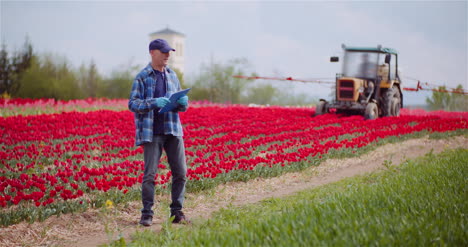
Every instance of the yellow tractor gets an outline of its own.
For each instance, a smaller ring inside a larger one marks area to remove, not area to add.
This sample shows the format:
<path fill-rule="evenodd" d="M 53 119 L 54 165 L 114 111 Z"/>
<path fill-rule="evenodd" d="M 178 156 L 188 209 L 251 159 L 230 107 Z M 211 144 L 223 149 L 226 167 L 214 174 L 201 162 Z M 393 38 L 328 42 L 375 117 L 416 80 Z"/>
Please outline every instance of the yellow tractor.
<path fill-rule="evenodd" d="M 385 48 L 380 45 L 376 47 L 348 47 L 342 45 L 344 52 L 342 72 L 336 75 L 336 88 L 335 99 L 331 102 L 321 99 L 316 108 L 315 116 L 319 115 L 329 113 L 331 109 L 335 109 L 336 113 L 353 114 L 363 114 L 366 119 L 375 119 L 381 116 L 399 116 L 403 103 L 403 97 L 400 85 L 401 81 L 398 72 L 398 52 L 390 48 Z M 334 56 L 330 58 L 330 62 L 339 62 L 339 57 Z"/>

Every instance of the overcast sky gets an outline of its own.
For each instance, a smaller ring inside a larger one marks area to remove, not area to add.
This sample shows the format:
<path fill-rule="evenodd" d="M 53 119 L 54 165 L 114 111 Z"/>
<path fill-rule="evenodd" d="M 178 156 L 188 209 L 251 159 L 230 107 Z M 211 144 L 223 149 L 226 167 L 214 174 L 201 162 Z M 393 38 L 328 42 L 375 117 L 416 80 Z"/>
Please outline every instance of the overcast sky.
<path fill-rule="evenodd" d="M 131 62 L 143 66 L 149 61 L 148 51 L 149 34 L 167 27 L 186 35 L 186 79 L 190 80 L 197 74 L 203 63 L 208 64 L 212 57 L 215 62 L 225 62 L 234 58 L 246 58 L 260 76 L 289 76 L 302 79 L 315 78 L 333 78 L 342 65 L 329 63 L 329 56 L 342 54 L 341 44 L 352 46 L 375 46 L 379 44 L 396 49 L 399 53 L 399 67 L 406 87 L 414 87 L 417 83 L 412 78 L 450 87 L 461 84 L 468 89 L 467 1 L 267 1 L 62 1 L 1 1 L 1 38 L 9 50 L 21 49 L 27 35 L 37 53 L 52 53 L 64 56 L 76 67 L 94 60 L 102 74 L 107 74 Z M 307 92 L 316 97 L 329 94 L 329 88 L 323 85 L 282 82 L 274 82 L 286 89 L 290 86 L 292 90 Z M 406 102 L 414 104 L 424 103 L 426 93 L 405 93 Z"/>

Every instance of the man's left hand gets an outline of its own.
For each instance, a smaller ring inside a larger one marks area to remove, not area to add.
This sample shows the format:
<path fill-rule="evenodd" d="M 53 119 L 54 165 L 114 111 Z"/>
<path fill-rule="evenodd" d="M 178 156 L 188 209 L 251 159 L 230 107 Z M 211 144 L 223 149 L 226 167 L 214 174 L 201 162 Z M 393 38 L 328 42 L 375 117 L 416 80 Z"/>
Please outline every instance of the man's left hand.
<path fill-rule="evenodd" d="M 184 96 L 180 98 L 177 100 L 177 103 L 183 106 L 187 106 L 188 104 L 188 96 Z"/>

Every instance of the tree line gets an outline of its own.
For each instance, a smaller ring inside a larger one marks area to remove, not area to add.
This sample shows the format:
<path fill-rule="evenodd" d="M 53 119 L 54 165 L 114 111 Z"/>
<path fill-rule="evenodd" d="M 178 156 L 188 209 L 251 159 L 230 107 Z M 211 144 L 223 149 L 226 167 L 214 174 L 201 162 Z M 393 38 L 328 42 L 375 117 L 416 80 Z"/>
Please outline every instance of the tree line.
<path fill-rule="evenodd" d="M 315 104 L 318 100 L 305 93 L 299 94 L 295 94 L 290 90 L 281 90 L 268 83 L 264 84 L 250 80 L 234 77 L 234 75 L 249 76 L 257 76 L 248 60 L 244 58 L 237 58 L 224 62 L 211 62 L 208 64 L 202 64 L 199 75 L 195 76 L 193 80 L 188 85 L 193 88 L 190 94 L 191 98 L 197 100 L 207 100 L 211 102 L 241 104 L 276 105 L 306 105 Z"/>
<path fill-rule="evenodd" d="M 453 91 L 457 93 L 446 93 L 447 89 L 445 86 L 437 87 L 438 91 L 432 91 L 432 97 L 426 98 L 426 102 L 430 110 L 435 110 L 458 111 L 468 111 L 468 95 L 463 94 L 464 92 L 462 85 L 457 85 L 459 86 Z"/>
<path fill-rule="evenodd" d="M 83 64 L 76 69 L 68 62 L 66 58 L 57 55 L 49 54 L 38 55 L 34 51 L 30 42 L 27 39 L 23 47 L 20 51 L 9 54 L 4 43 L 0 54 L 0 93 L 2 97 L 27 98 L 37 99 L 42 98 L 52 98 L 58 100 L 63 100 L 106 97 L 107 98 L 127 98 L 131 89 L 131 83 L 133 79 L 135 67 L 127 66 L 125 70 L 112 72 L 110 76 L 104 76 L 100 74 L 96 65 L 93 60 L 88 64 Z"/>
<path fill-rule="evenodd" d="M 126 69 L 113 71 L 110 76 L 102 76 L 93 60 L 88 64 L 82 64 L 77 70 L 63 57 L 51 54 L 38 55 L 34 51 L 31 43 L 26 39 L 24 46 L 20 51 L 9 54 L 3 43 L 0 58 L 0 97 L 27 98 L 35 99 L 44 98 L 52 98 L 58 100 L 64 100 L 90 98 L 128 98 L 134 77 L 142 67 L 129 64 L 122 67 Z M 200 73 L 192 78 L 187 84 L 183 74 L 179 70 L 175 69 L 183 88 L 191 87 L 190 100 L 205 100 L 216 103 L 250 104 L 302 105 L 315 103 L 312 99 L 305 94 L 298 97 L 287 92 L 281 91 L 271 85 L 253 84 L 252 81 L 231 77 L 235 75 L 246 75 L 251 67 L 247 59 L 231 59 L 227 62 L 212 62 L 201 66 Z M 249 75 L 256 75 L 252 71 Z"/>
<path fill-rule="evenodd" d="M 108 76 L 102 76 L 93 60 L 88 64 L 83 64 L 76 69 L 63 57 L 51 54 L 38 55 L 34 51 L 31 43 L 26 39 L 22 49 L 16 52 L 9 53 L 5 44 L 2 44 L 0 56 L 0 97 L 27 98 L 37 99 L 42 98 L 52 98 L 58 100 L 64 100 L 90 98 L 128 98 L 135 75 L 142 68 L 131 64 L 125 65 L 123 70 L 116 70 Z M 254 87 L 247 94 L 247 87 L 250 81 L 231 77 L 235 74 L 244 74 L 248 61 L 244 59 L 236 59 L 225 63 L 214 63 L 202 66 L 201 73 L 193 78 L 191 85 L 186 85 L 183 73 L 174 68 L 184 89 L 189 86 L 193 88 L 191 95 L 191 100 L 206 100 L 217 103 L 251 103 L 264 104 L 273 103 L 278 92 L 271 86 Z M 286 101 L 282 103 L 291 103 Z"/>

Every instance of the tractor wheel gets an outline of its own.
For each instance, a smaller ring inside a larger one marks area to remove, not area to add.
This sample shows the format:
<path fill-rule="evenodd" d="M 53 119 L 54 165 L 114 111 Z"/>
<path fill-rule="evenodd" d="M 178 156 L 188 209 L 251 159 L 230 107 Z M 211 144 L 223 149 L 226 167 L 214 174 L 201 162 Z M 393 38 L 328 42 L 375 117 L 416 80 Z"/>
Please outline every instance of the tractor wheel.
<path fill-rule="evenodd" d="M 401 100 L 401 96 L 398 87 L 394 84 L 393 87 L 389 89 L 384 93 L 382 101 L 382 110 L 383 116 L 399 116 L 400 112 Z"/>
<path fill-rule="evenodd" d="M 392 101 L 393 101 L 392 104 L 392 116 L 399 116 L 400 114 L 401 103 L 399 102 L 401 102 L 400 98 L 393 98 Z"/>
<path fill-rule="evenodd" d="M 320 101 L 316 107 L 315 111 L 315 115 L 313 116 L 317 116 L 322 115 L 328 113 L 329 113 L 328 105 L 326 101 Z"/>
<path fill-rule="evenodd" d="M 378 107 L 376 103 L 370 102 L 372 103 L 368 103 L 365 110 L 364 117 L 367 120 L 372 120 L 377 119 L 379 115 L 378 111 Z"/>

